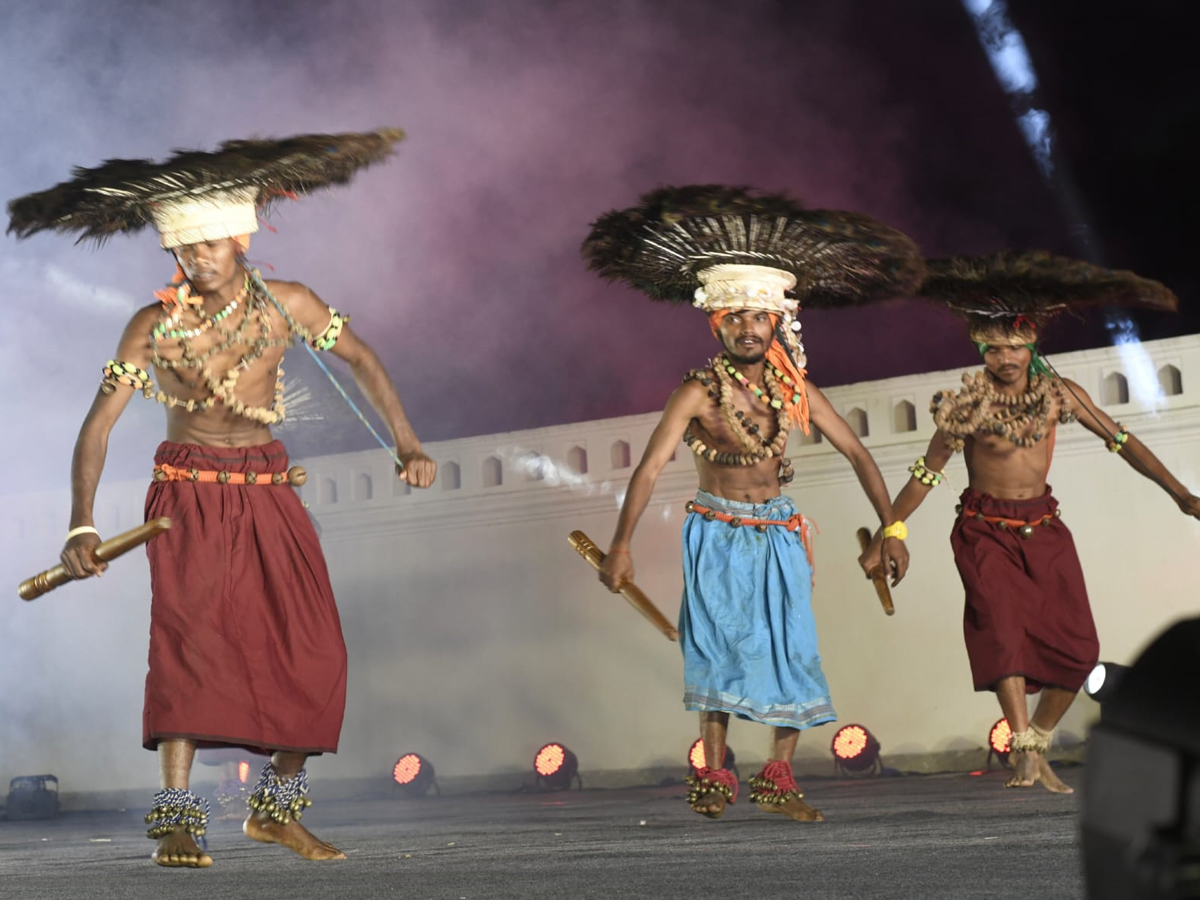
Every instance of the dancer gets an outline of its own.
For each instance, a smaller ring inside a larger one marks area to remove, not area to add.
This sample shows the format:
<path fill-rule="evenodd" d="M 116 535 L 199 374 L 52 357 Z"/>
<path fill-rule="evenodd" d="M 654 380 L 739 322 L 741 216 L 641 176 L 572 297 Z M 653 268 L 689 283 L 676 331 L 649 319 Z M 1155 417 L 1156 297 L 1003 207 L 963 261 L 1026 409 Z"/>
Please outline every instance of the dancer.
<path fill-rule="evenodd" d="M 600 580 L 614 592 L 634 576 L 631 539 L 661 470 L 681 440 L 695 453 L 700 485 L 683 528 L 684 588 L 679 628 L 684 659 L 685 708 L 699 711 L 707 765 L 690 779 L 689 803 L 694 812 L 717 819 L 736 798 L 737 780 L 724 764 L 729 714 L 773 727 L 768 764 L 751 781 L 751 799 L 762 809 L 800 821 L 823 821 L 821 812 L 805 804 L 790 765 L 800 731 L 836 719 L 820 660 L 811 605 L 812 527 L 781 489 L 794 475 L 785 447 L 792 429 L 814 426 L 851 463 L 888 539 L 859 561 L 867 571 L 882 564 L 897 583 L 907 569 L 906 528 L 895 518 L 874 459 L 805 373 L 806 359 L 799 338 L 798 308 L 858 304 L 914 290 L 923 271 L 916 248 L 905 236 L 860 214 L 804 210 L 785 197 L 754 197 L 742 189 L 696 186 L 651 192 L 636 207 L 599 218 L 582 249 L 591 266 L 607 278 L 625 280 L 657 299 L 690 300 L 707 315 L 722 352 L 705 368 L 690 372 L 670 399 L 631 480 Z"/>
<path fill-rule="evenodd" d="M 146 503 L 146 517 L 169 516 L 174 526 L 147 544 L 151 576 L 151 629 L 142 744 L 158 753 L 162 787 L 147 818 L 156 864 L 172 867 L 207 867 L 213 860 L 196 842 L 207 826 L 208 804 L 188 787 L 196 747 L 237 746 L 272 755 L 252 793 L 243 831 L 254 840 L 282 844 L 308 860 L 342 859 L 342 852 L 312 835 L 299 821 L 309 802 L 305 759 L 337 749 L 345 702 L 346 650 L 320 543 L 292 483 L 299 480 L 269 426 L 284 420 L 281 364 L 286 346 L 298 339 L 345 359 L 362 390 L 389 425 L 406 482 L 426 488 L 436 475 L 379 360 L 340 314 L 302 284 L 262 279 L 244 257 L 260 209 L 273 200 L 348 180 L 358 168 L 385 159 L 403 133 L 387 129 L 375 133 L 301 136 L 279 141 L 228 141 L 217 153 L 181 152 L 165 163 L 118 159 L 93 170 L 76 170 L 74 180 L 9 203 L 10 229 L 22 237 L 47 228 L 98 240 L 153 223 L 178 264 L 175 280 L 128 323 L 79 434 L 72 465 L 72 513 L 61 561 L 74 578 L 100 575 L 108 566 L 92 556 L 99 539 L 92 510 L 112 428 L 136 391 L 166 406 L 166 440 L 159 446 Z"/>
<path fill-rule="evenodd" d="M 943 468 L 955 452 L 963 451 L 969 484 L 960 497 L 951 543 L 966 595 L 964 634 L 976 691 L 994 691 L 1013 732 L 1011 747 L 1015 771 L 1006 786 L 1027 788 L 1038 782 L 1053 793 L 1073 792 L 1053 771 L 1046 757 L 1054 729 L 1099 658 L 1099 644 L 1075 545 L 1047 481 L 1058 425 L 1076 421 L 1103 440 L 1109 449 L 1169 493 L 1185 514 L 1200 518 L 1200 503 L 1139 440 L 1097 406 L 1081 386 L 1052 372 L 1036 346 L 1048 323 L 1061 311 L 1088 306 L 1122 304 L 1174 310 L 1177 300 L 1165 286 L 1125 271 L 1113 271 L 1042 253 L 1004 252 L 985 257 L 932 261 L 922 294 L 944 302 L 965 318 L 986 367 L 964 378 L 961 391 L 936 393 L 931 406 L 937 430 L 927 450 L 910 469 L 912 476 L 893 502 L 895 516 L 905 521 L 943 479 Z M 1027 711 L 1026 694 L 1042 693 L 1032 717 Z"/>

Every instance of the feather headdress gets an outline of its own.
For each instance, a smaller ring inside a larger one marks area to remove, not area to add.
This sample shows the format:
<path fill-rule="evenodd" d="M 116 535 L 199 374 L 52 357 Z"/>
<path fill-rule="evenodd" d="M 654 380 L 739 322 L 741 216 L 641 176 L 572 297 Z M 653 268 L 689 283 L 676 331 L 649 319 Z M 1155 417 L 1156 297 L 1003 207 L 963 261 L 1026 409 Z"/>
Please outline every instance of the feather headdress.
<path fill-rule="evenodd" d="M 1163 284 L 1126 270 L 1112 270 L 1079 260 L 1052 255 L 1042 251 L 1019 251 L 1003 250 L 985 256 L 969 257 L 963 256 L 927 261 L 928 274 L 920 290 L 921 296 L 940 301 L 967 320 L 973 341 L 1006 336 L 1019 343 L 1035 343 L 1045 325 L 1061 313 L 1090 307 L 1123 306 L 1175 311 L 1178 302 L 1175 294 Z"/>
<path fill-rule="evenodd" d="M 809 210 L 782 194 L 754 195 L 748 188 L 717 185 L 664 187 L 642 196 L 637 207 L 607 213 L 595 221 L 580 250 L 589 267 L 608 280 L 622 280 L 658 301 L 695 302 L 701 272 L 716 265 L 753 266 L 780 270 L 794 277 L 793 294 L 803 307 L 822 308 L 856 305 L 916 291 L 924 273 L 921 256 L 915 244 L 905 235 L 861 213 L 832 210 Z"/>
<path fill-rule="evenodd" d="M 404 135 L 399 129 L 381 129 L 373 132 L 301 135 L 283 139 L 227 140 L 216 151 L 180 150 L 165 161 L 115 159 L 94 168 L 75 168 L 71 181 L 8 202 L 9 232 L 23 238 L 44 230 L 78 234 L 77 240 L 102 242 L 115 234 L 136 232 L 152 222 L 160 230 L 164 247 L 249 233 L 257 229 L 256 213 L 281 198 L 292 198 L 329 185 L 346 184 L 359 169 L 386 159 Z"/>

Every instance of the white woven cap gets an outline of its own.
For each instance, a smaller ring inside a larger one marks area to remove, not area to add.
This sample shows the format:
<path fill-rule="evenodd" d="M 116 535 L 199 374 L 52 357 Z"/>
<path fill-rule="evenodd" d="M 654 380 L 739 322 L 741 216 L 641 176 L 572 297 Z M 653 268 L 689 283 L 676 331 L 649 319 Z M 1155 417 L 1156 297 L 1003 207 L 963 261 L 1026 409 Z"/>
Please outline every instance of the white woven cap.
<path fill-rule="evenodd" d="M 178 201 L 163 202 L 155 206 L 152 215 L 160 236 L 161 247 L 168 249 L 190 244 L 229 238 L 256 232 L 258 228 L 256 200 L 257 188 L 238 191 L 211 192 L 201 196 Z"/>
<path fill-rule="evenodd" d="M 719 264 L 702 270 L 697 274 L 702 286 L 696 290 L 693 305 L 709 313 L 724 309 L 751 309 L 762 310 L 790 317 L 797 310 L 797 301 L 785 297 L 785 292 L 796 286 L 797 280 L 793 274 L 784 270 L 764 266 L 736 264 Z"/>

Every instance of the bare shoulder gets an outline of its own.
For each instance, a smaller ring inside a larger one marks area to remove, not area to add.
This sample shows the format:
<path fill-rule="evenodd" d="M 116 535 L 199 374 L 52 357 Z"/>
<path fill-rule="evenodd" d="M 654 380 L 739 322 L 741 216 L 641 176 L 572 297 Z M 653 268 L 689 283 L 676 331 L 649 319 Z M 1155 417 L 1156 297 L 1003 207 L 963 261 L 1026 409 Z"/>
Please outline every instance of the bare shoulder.
<path fill-rule="evenodd" d="M 315 296 L 307 286 L 299 282 L 270 279 L 263 281 L 269 291 L 282 303 L 289 306 L 297 302 L 303 302 L 311 297 Z"/>
<path fill-rule="evenodd" d="M 123 340 L 131 337 L 144 336 L 148 344 L 151 333 L 163 314 L 163 306 L 158 303 L 152 303 L 141 308 L 134 313 L 125 328 Z"/>
<path fill-rule="evenodd" d="M 157 321 L 163 312 L 163 307 L 161 303 L 155 302 L 146 305 L 135 312 L 131 320 L 131 324 Z"/>
<path fill-rule="evenodd" d="M 686 375 L 678 388 L 672 393 L 669 405 L 679 406 L 697 410 L 703 407 L 710 398 L 710 393 L 716 380 L 715 375 L 711 369 L 697 369 L 691 371 Z"/>

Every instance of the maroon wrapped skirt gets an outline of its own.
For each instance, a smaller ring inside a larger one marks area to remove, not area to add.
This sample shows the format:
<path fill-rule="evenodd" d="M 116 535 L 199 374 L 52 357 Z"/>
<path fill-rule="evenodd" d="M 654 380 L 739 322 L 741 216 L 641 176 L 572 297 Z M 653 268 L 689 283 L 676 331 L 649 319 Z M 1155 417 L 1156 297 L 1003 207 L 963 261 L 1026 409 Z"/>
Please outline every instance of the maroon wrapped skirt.
<path fill-rule="evenodd" d="M 146 518 L 171 517 L 172 528 L 147 542 L 152 593 L 148 676 L 146 680 L 143 743 L 148 750 L 167 738 L 193 739 L 201 747 L 234 746 L 256 751 L 336 752 L 345 704 L 347 660 L 338 614 L 318 537 L 295 489 L 286 484 L 239 485 L 168 481 L 151 483 L 145 505 Z M 275 441 L 261 446 L 227 448 L 163 442 L 157 450 L 155 462 L 183 468 L 264 473 L 288 470 L 285 446 Z"/>
<path fill-rule="evenodd" d="M 1017 529 L 973 518 L 973 513 L 1031 523 L 1053 515 L 1058 505 L 1048 489 L 1042 497 L 1026 500 L 1002 500 L 969 488 L 961 495 L 962 511 L 952 531 L 951 544 L 965 590 L 964 635 L 976 691 L 993 690 L 997 681 L 1007 676 L 1023 675 L 1030 694 L 1048 685 L 1078 691 L 1098 659 L 1099 644 L 1077 553 L 1069 530 L 1059 517 L 1034 527 L 1031 537 L 1022 537 Z"/>

